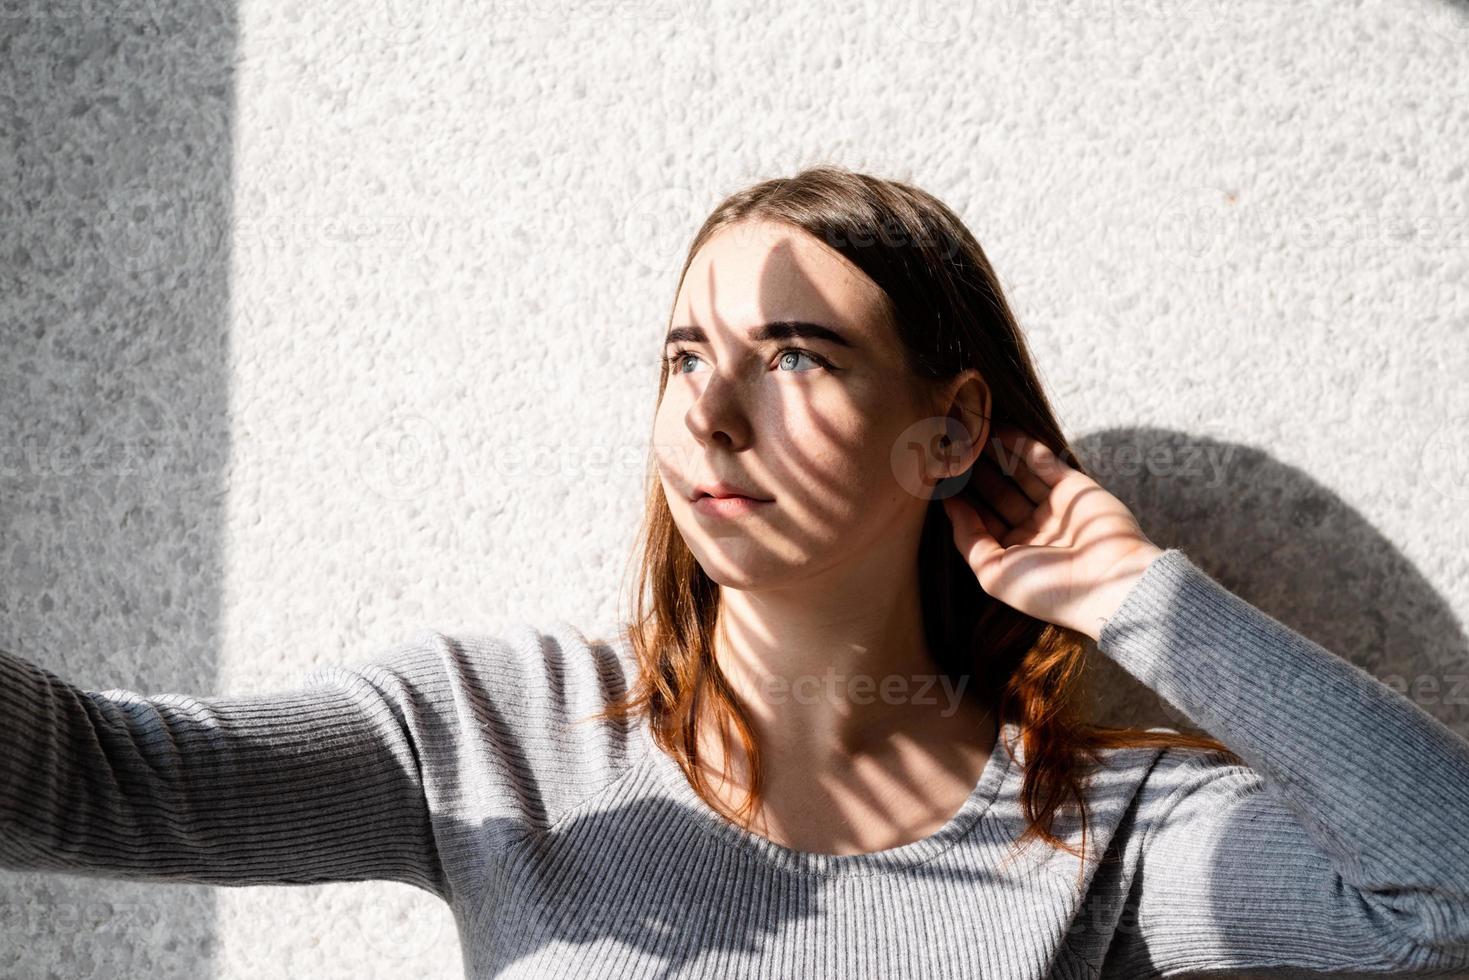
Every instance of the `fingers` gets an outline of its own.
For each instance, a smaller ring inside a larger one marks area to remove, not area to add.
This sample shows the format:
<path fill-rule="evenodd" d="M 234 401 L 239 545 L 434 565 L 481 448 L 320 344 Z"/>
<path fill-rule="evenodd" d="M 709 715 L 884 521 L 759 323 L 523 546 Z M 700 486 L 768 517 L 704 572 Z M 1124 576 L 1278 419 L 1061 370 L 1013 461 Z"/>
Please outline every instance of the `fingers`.
<path fill-rule="evenodd" d="M 982 455 L 972 470 L 974 487 L 978 496 L 1010 526 L 1016 526 L 1024 522 L 1035 509 L 1036 504 L 1002 473 L 1001 468 L 987 455 Z"/>
<path fill-rule="evenodd" d="M 1006 445 L 1000 437 L 996 437 L 987 444 L 985 457 L 1017 487 L 1033 505 L 1040 504 L 1050 496 L 1050 486 L 1037 476 L 1027 463 L 1024 454 Z"/>
<path fill-rule="evenodd" d="M 1010 425 L 996 425 L 985 447 L 985 453 L 993 457 L 999 469 L 1022 490 L 1033 503 L 1039 503 L 1049 495 L 1050 488 L 1074 470 L 1044 444 Z"/>
<path fill-rule="evenodd" d="M 1000 541 L 1008 531 L 1003 522 L 979 502 L 955 497 L 943 498 L 942 503 L 952 525 L 954 545 L 971 567 L 977 569 L 1005 550 Z"/>
<path fill-rule="evenodd" d="M 1012 528 L 982 501 L 973 501 L 972 505 L 987 533 L 998 543 L 1002 543 Z"/>

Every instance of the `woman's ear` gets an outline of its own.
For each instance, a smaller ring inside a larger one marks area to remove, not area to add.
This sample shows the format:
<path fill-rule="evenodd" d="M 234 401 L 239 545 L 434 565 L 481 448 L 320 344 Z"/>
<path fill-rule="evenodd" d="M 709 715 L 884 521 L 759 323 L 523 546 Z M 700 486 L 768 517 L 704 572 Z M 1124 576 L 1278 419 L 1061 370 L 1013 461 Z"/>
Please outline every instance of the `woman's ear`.
<path fill-rule="evenodd" d="M 949 381 L 927 384 L 924 389 L 925 398 L 915 405 L 920 417 L 905 429 L 893 443 L 891 459 L 893 471 L 903 486 L 916 496 L 935 500 L 961 491 L 970 480 L 969 470 L 978 460 L 990 431 L 991 399 L 989 388 L 978 371 L 970 368 Z M 918 471 L 914 473 L 916 455 Z"/>
<path fill-rule="evenodd" d="M 992 406 L 991 391 L 977 369 L 967 369 L 951 381 L 946 428 L 955 434 L 954 439 L 946 434 L 940 443 L 951 450 L 946 461 L 951 465 L 946 476 L 953 477 L 966 472 L 977 460 L 989 435 Z"/>

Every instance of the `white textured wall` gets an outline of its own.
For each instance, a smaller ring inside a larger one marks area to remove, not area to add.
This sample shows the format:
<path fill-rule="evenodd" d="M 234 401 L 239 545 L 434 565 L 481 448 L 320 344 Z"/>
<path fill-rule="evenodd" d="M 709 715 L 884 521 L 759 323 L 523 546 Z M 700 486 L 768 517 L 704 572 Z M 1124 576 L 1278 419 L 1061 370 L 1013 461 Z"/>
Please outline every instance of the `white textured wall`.
<path fill-rule="evenodd" d="M 1424 707 L 1467 734 L 1469 523 L 1469 11 L 1461 0 L 1217 4 L 1132 0 L 854 4 L 551 0 L 172 5 L 161 0 L 21 0 L 0 10 L 0 486 L 0 643 L 92 688 L 256 692 L 294 685 L 313 665 L 362 659 L 426 626 L 569 618 L 594 631 L 615 617 L 636 519 L 660 338 L 684 244 L 718 198 L 750 181 L 826 161 L 917 182 L 961 211 L 1004 278 L 1068 431 L 1161 543 L 1177 544 L 1253 601 L 1381 676 L 1412 685 Z M 0 976 L 458 977 L 460 961 L 449 911 L 404 885 L 215 889 L 0 874 Z M 1125 448 L 1156 452 L 1149 479 L 1126 470 Z"/>

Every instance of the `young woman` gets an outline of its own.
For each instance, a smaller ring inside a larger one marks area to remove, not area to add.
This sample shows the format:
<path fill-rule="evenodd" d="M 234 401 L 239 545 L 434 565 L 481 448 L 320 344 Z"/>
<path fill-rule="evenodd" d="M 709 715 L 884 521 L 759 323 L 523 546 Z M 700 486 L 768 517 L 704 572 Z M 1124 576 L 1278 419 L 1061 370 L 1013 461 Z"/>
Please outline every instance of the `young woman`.
<path fill-rule="evenodd" d="M 591 640 L 570 623 L 524 624 L 493 636 L 426 630 L 365 664 L 319 671 L 291 695 L 203 698 L 86 692 L 21 659 L 0 654 L 0 860 L 6 867 L 229 885 L 386 879 L 415 884 L 453 905 L 468 977 L 1064 977 L 1469 975 L 1469 744 L 1392 689 L 1232 594 L 1175 549 L 1161 549 L 1073 457 L 984 252 L 950 209 L 918 188 L 826 166 L 753 186 L 722 202 L 695 236 L 679 282 L 660 371 L 641 561 L 624 627 L 613 641 Z M 1211 735 L 1099 728 L 1080 716 L 1077 687 L 1087 639 Z"/>

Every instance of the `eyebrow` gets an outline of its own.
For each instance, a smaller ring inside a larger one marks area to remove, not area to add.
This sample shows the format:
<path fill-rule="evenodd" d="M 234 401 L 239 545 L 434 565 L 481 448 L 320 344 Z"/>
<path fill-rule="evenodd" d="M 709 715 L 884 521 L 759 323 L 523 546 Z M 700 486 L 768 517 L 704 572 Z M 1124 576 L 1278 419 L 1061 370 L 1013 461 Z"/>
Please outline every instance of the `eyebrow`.
<path fill-rule="evenodd" d="M 785 320 L 766 323 L 751 330 L 749 335 L 752 342 L 762 342 L 799 338 L 823 340 L 841 346 L 855 349 L 856 345 L 844 335 L 829 327 L 810 322 L 794 320 Z M 696 325 L 673 327 L 666 336 L 664 346 L 677 342 L 708 343 L 708 336 L 704 329 Z"/>

